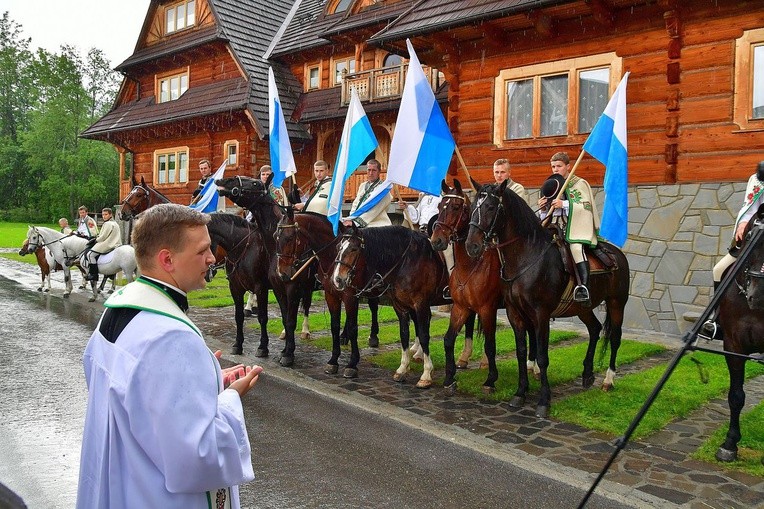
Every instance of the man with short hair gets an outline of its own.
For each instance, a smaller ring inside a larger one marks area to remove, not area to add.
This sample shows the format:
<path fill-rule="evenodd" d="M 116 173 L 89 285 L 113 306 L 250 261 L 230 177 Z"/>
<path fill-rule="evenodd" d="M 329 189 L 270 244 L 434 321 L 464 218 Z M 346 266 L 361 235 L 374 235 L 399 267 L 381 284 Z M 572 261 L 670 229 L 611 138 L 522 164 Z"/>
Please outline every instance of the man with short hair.
<path fill-rule="evenodd" d="M 76 234 L 84 238 L 93 238 L 97 236 L 98 232 L 96 221 L 88 215 L 88 210 L 86 206 L 83 205 L 78 208 L 79 219 L 77 224 Z"/>
<path fill-rule="evenodd" d="M 62 233 L 68 235 L 72 233 L 72 230 L 69 225 L 68 220 L 67 218 L 63 217 L 58 220 L 58 222 L 61 234 Z"/>
<path fill-rule="evenodd" d="M 573 297 L 576 302 L 590 303 L 590 298 L 588 289 L 589 267 L 584 250 L 584 245 L 597 246 L 598 241 L 599 217 L 592 191 L 587 181 L 575 174 L 569 181 L 566 190 L 567 197 L 553 198 L 541 197 L 538 201 L 538 206 L 542 208 L 546 207 L 548 201 L 553 210 L 558 209 L 562 210 L 562 217 L 566 219 L 566 225 L 563 229 L 570 247 L 571 253 L 580 277 L 581 284 L 575 287 Z M 570 160 L 568 154 L 564 152 L 558 152 L 553 155 L 550 161 L 552 172 L 566 179 L 570 171 Z"/>
<path fill-rule="evenodd" d="M 506 180 L 508 181 L 507 188 L 513 191 L 528 204 L 529 196 L 523 185 L 516 182 L 511 179 L 511 168 L 508 159 L 504 158 L 500 158 L 495 161 L 493 167 L 493 173 L 496 184 L 500 184 Z"/>
<path fill-rule="evenodd" d="M 202 190 L 204 186 L 207 182 L 211 175 L 211 165 L 210 161 L 206 159 L 201 159 L 198 166 L 201 174 L 201 178 L 196 189 L 192 192 L 192 200 L 191 204 L 194 204 L 199 198 Z"/>
<path fill-rule="evenodd" d="M 84 278 L 88 281 L 98 281 L 98 259 L 102 254 L 106 254 L 118 247 L 122 245 L 120 228 L 118 223 L 113 218 L 112 209 L 107 207 L 102 210 L 103 223 L 100 232 L 96 238 L 90 240 L 95 243 L 86 255 L 88 263 L 88 275 Z"/>
<path fill-rule="evenodd" d="M 315 180 L 307 199 L 304 203 L 298 203 L 293 206 L 298 211 L 312 212 L 324 215 L 327 215 L 328 211 L 329 194 L 332 182 L 332 177 L 329 173 L 328 165 L 324 160 L 315 161 L 313 168 Z"/>
<path fill-rule="evenodd" d="M 152 508 L 175 509 L 222 507 L 240 508 L 238 485 L 254 478 L 250 446 L 241 399 L 256 383 L 262 367 L 241 365 L 221 370 L 218 360 L 220 352 L 213 353 L 206 345 L 201 332 L 185 313 L 188 307 L 187 292 L 206 287 L 205 272 L 214 259 L 206 225 L 210 217 L 188 207 L 175 204 L 159 204 L 143 212 L 136 221 L 131 238 L 141 276 L 110 297 L 100 321 L 87 344 L 83 359 L 88 396 L 81 454 L 77 509 L 110 508 Z"/>
<path fill-rule="evenodd" d="M 286 193 L 282 187 L 271 184 L 268 188 L 269 193 L 276 203 L 283 206 L 289 205 Z M 259 177 L 262 182 L 265 183 L 273 172 L 271 165 L 262 165 L 259 171 Z"/>
<path fill-rule="evenodd" d="M 351 207 L 349 214 L 353 219 L 343 219 L 342 223 L 346 226 L 356 225 L 362 227 L 388 226 L 392 224 L 387 213 L 387 209 L 392 200 L 389 192 L 372 208 L 357 217 L 352 217 L 358 209 L 369 197 L 376 188 L 384 182 L 380 179 L 381 165 L 376 159 L 372 159 L 367 162 L 367 181 L 359 185 L 356 197 Z"/>

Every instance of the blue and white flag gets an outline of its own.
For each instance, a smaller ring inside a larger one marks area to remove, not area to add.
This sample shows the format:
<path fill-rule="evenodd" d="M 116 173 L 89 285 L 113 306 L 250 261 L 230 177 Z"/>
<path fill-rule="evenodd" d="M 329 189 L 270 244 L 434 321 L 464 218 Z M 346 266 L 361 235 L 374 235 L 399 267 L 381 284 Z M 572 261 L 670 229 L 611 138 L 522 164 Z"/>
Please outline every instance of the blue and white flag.
<path fill-rule="evenodd" d="M 386 180 L 379 183 L 375 189 L 369 194 L 362 204 L 354 211 L 352 213 L 348 218 L 355 218 L 360 216 L 374 207 L 391 191 L 393 184 L 390 180 Z"/>
<path fill-rule="evenodd" d="M 212 213 L 217 211 L 219 195 L 218 194 L 218 189 L 215 181 L 223 178 L 227 161 L 224 161 L 219 168 L 205 183 L 198 196 L 198 201 L 188 206 L 191 208 L 203 213 Z"/>
<path fill-rule="evenodd" d="M 273 172 L 272 186 L 280 187 L 285 179 L 290 177 L 297 172 L 284 117 L 272 68 L 269 67 L 268 76 L 269 80 L 268 91 L 269 89 L 269 122 L 270 126 L 269 139 L 270 159 Z"/>
<path fill-rule="evenodd" d="M 329 195 L 327 216 L 333 227 L 336 236 L 338 230 L 338 226 L 341 214 L 346 182 L 349 177 L 364 161 L 368 155 L 374 151 L 378 143 L 359 98 L 356 89 L 351 87 L 351 97 L 341 138 Z"/>
<path fill-rule="evenodd" d="M 628 230 L 628 205 L 627 136 L 626 97 L 627 80 L 630 73 L 626 72 L 584 145 L 582 149 L 606 166 L 604 181 L 605 198 L 600 231 L 600 235 L 620 247 L 626 242 Z"/>
<path fill-rule="evenodd" d="M 395 129 L 392 139 L 388 167 L 387 180 L 433 195 L 440 195 L 441 181 L 445 178 L 455 147 L 455 143 L 442 112 L 410 41 L 407 39 L 410 60 Z"/>

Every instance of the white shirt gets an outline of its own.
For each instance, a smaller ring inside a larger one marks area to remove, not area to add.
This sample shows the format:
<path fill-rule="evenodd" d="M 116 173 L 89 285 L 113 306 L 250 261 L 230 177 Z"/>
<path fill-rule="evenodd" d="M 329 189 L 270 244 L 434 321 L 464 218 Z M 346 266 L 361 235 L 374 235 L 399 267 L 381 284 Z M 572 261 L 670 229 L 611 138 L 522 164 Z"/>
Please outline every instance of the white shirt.
<path fill-rule="evenodd" d="M 432 217 L 438 214 L 438 206 L 441 200 L 441 196 L 428 195 L 424 195 L 416 208 L 412 205 L 407 205 L 407 210 L 412 223 L 422 226 L 426 226 L 428 224 Z"/>

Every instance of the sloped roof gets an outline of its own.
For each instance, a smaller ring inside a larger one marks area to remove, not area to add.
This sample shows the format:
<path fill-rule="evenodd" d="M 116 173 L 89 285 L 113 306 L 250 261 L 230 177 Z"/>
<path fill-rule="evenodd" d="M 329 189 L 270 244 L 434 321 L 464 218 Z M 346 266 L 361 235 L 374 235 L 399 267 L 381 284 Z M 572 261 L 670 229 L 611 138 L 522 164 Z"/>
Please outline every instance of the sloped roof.
<path fill-rule="evenodd" d="M 570 0 L 421 0 L 408 12 L 402 15 L 388 26 L 370 39 L 367 43 L 374 44 L 381 44 L 385 42 L 429 33 L 454 27 L 467 25 L 479 21 L 501 17 L 551 5 L 565 3 Z"/>
<path fill-rule="evenodd" d="M 324 38 L 320 34 L 342 19 L 342 14 L 326 16 L 323 15 L 328 0 L 298 0 L 300 4 L 295 14 L 267 57 L 276 57 L 296 52 L 328 45 L 330 41 Z"/>
<path fill-rule="evenodd" d="M 209 26 L 194 30 L 185 31 L 174 36 L 163 39 L 154 44 L 147 46 L 136 51 L 129 57 L 114 69 L 118 71 L 128 71 L 129 69 L 151 60 L 197 47 L 216 40 L 222 39 L 220 32 L 216 26 Z"/>
<path fill-rule="evenodd" d="M 383 2 L 371 5 L 358 12 L 347 11 L 344 15 L 341 20 L 326 28 L 321 34 L 324 37 L 329 37 L 333 35 L 357 30 L 362 28 L 376 25 L 394 20 L 413 7 L 413 5 L 422 0 L 401 0 L 401 1 L 389 3 Z"/>
<path fill-rule="evenodd" d="M 124 104 L 109 112 L 80 135 L 85 138 L 96 138 L 107 133 L 148 127 L 182 119 L 186 119 L 233 110 L 242 110 L 247 104 L 250 92 L 247 82 L 242 78 L 235 78 L 190 88 L 177 100 L 157 104 L 153 96 Z"/>

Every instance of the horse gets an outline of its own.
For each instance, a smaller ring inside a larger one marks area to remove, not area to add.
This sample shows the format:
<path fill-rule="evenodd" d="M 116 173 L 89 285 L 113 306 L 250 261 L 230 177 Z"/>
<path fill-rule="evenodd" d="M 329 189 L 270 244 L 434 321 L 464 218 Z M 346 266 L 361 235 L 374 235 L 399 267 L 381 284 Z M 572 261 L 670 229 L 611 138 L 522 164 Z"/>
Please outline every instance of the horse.
<path fill-rule="evenodd" d="M 252 249 L 257 246 L 257 253 L 237 255 L 230 250 L 237 248 L 235 244 L 220 238 L 213 239 L 228 252 L 228 257 L 249 256 L 244 264 L 239 264 L 239 270 L 247 273 L 240 276 L 241 281 L 235 281 L 232 277 L 233 264 L 226 264 L 231 292 L 234 297 L 237 336 L 234 353 L 241 353 L 243 341 L 243 292 L 239 298 L 238 293 L 248 289 L 257 296 L 258 318 L 261 329 L 260 343 L 255 356 L 262 357 L 268 356 L 267 313 L 267 290 L 272 289 L 279 305 L 285 334 L 285 345 L 278 363 L 286 367 L 292 366 L 294 362 L 295 340 L 294 336 L 300 302 L 303 304 L 304 319 L 303 324 L 307 324 L 312 295 L 315 269 L 307 270 L 295 281 L 284 281 L 276 272 L 276 242 L 274 238 L 276 227 L 282 215 L 281 209 L 269 195 L 268 188 L 272 177 L 265 183 L 257 179 L 246 177 L 234 177 L 216 180 L 219 194 L 230 199 L 238 205 L 252 212 L 251 229 L 257 232 Z M 246 219 L 238 218 L 247 223 Z"/>
<path fill-rule="evenodd" d="M 331 280 L 335 287 L 340 291 L 351 289 L 359 295 L 387 296 L 390 300 L 400 323 L 401 363 L 393 378 L 397 381 L 403 381 L 410 367 L 409 336 L 409 313 L 413 314 L 423 356 L 423 372 L 416 385 L 420 388 L 431 387 L 433 366 L 429 351 L 431 306 L 451 303 L 443 296 L 443 291 L 448 285 L 448 273 L 445 263 L 431 245 L 427 236 L 420 232 L 401 226 L 387 226 L 359 229 L 352 226 L 343 230 L 343 236 L 339 245 Z"/>
<path fill-rule="evenodd" d="M 566 269 L 566 265 L 554 241 L 552 232 L 543 226 L 526 202 L 507 188 L 507 182 L 482 186 L 472 180 L 478 194 L 471 215 L 470 225 L 465 245 L 469 255 L 476 258 L 489 249 L 495 249 L 500 259 L 499 275 L 503 281 L 504 302 L 520 320 L 514 323 L 518 362 L 524 365 L 525 331 L 530 331 L 531 340 L 535 337 L 541 388 L 536 410 L 537 417 L 547 417 L 551 401 L 551 392 L 547 376 L 550 318 L 576 316 L 585 324 L 589 335 L 589 345 L 583 362 L 582 385 L 586 389 L 594 384 L 593 361 L 598 339 L 603 326 L 593 312 L 593 308 L 604 302 L 606 306 L 603 341 L 608 341 L 610 348 L 609 366 L 602 385 L 603 391 L 612 388 L 616 370 L 616 359 L 621 340 L 621 333 L 625 306 L 628 299 L 630 279 L 628 261 L 621 251 L 610 243 L 602 242 L 602 248 L 610 253 L 615 263 L 612 269 L 603 270 L 599 267 L 592 267 L 589 286 L 591 305 L 572 301 L 573 274 Z M 524 404 L 528 387 L 527 370 L 519 369 L 519 386 L 509 405 L 517 408 Z"/>
<path fill-rule="evenodd" d="M 351 347 L 350 359 L 343 371 L 343 378 L 354 378 L 358 376 L 358 363 L 361 358 L 357 340 L 358 330 L 357 320 L 359 299 L 355 292 L 351 290 L 340 291 L 332 284 L 331 279 L 339 237 L 335 236 L 332 226 L 324 215 L 308 212 L 295 214 L 292 207 L 287 207 L 286 212 L 277 226 L 277 272 L 285 280 L 293 278 L 314 257 L 317 261 L 317 276 L 325 292 L 325 300 L 330 313 L 331 330 L 333 343 L 332 354 L 325 368 L 325 374 L 338 374 L 341 349 L 340 321 L 341 317 L 341 307 L 344 303 L 346 313 L 345 336 Z M 372 331 L 378 330 L 377 308 L 375 299 L 370 299 L 370 307 L 372 311 Z"/>
<path fill-rule="evenodd" d="M 480 318 L 485 345 L 484 349 L 489 376 L 483 386 L 483 392 L 493 393 L 498 375 L 495 358 L 496 348 L 495 338 L 497 309 L 503 305 L 501 281 L 497 276 L 500 268 L 499 258 L 495 251 L 487 251 L 480 259 L 473 259 L 467 254 L 465 243 L 470 221 L 470 200 L 463 191 L 460 182 L 454 179 L 454 187 L 447 186 L 444 179 L 441 184 L 443 193 L 438 208 L 438 213 L 430 239 L 434 250 L 444 251 L 450 243 L 453 245 L 455 265 L 450 276 L 449 285 L 453 304 L 450 315 L 449 327 L 444 337 L 444 345 L 446 360 L 444 386 L 449 394 L 454 394 L 457 385 L 454 377 L 457 369 L 466 367 L 472 351 L 472 338 L 465 338 L 465 346 L 457 362 L 455 360 L 454 350 L 456 336 L 459 330 L 476 311 Z M 518 318 L 516 317 L 509 322 L 513 325 Z M 510 309 L 506 308 L 507 315 L 510 316 Z"/>
<path fill-rule="evenodd" d="M 122 201 L 120 205 L 119 212 L 120 219 L 124 221 L 129 221 L 142 212 L 154 205 L 166 203 L 171 203 L 171 200 L 157 190 L 146 184 L 142 176 L 140 183 L 136 183 L 130 192 Z"/>
<path fill-rule="evenodd" d="M 56 262 L 63 267 L 66 287 L 64 298 L 68 298 L 72 290 L 70 267 L 79 259 L 81 259 L 87 247 L 88 240 L 76 235 L 67 235 L 46 227 L 36 226 L 30 226 L 27 235 L 29 250 L 35 250 L 40 246 L 47 247 L 51 252 Z M 130 245 L 124 245 L 117 248 L 110 253 L 101 256 L 98 261 L 99 273 L 107 275 L 113 275 L 122 270 L 129 284 L 137 275 L 137 268 L 134 250 Z M 97 281 L 91 281 L 92 295 L 88 300 L 92 302 L 96 300 L 98 292 Z"/>
<path fill-rule="evenodd" d="M 734 281 L 723 294 L 719 303 L 718 314 L 718 322 L 722 331 L 724 351 L 742 355 L 748 355 L 764 352 L 764 274 L 764 236 L 760 236 Z M 741 438 L 740 421 L 740 414 L 745 402 L 744 381 L 746 357 L 741 356 L 725 355 L 730 381 L 728 396 L 728 404 L 730 411 L 729 428 L 724 441 L 715 454 L 717 461 L 730 462 L 737 459 L 738 449 L 737 445 Z M 751 241 L 751 233 L 754 228 L 764 228 L 764 207 L 761 207 L 753 221 L 749 222 L 745 236 L 745 242 Z"/>

